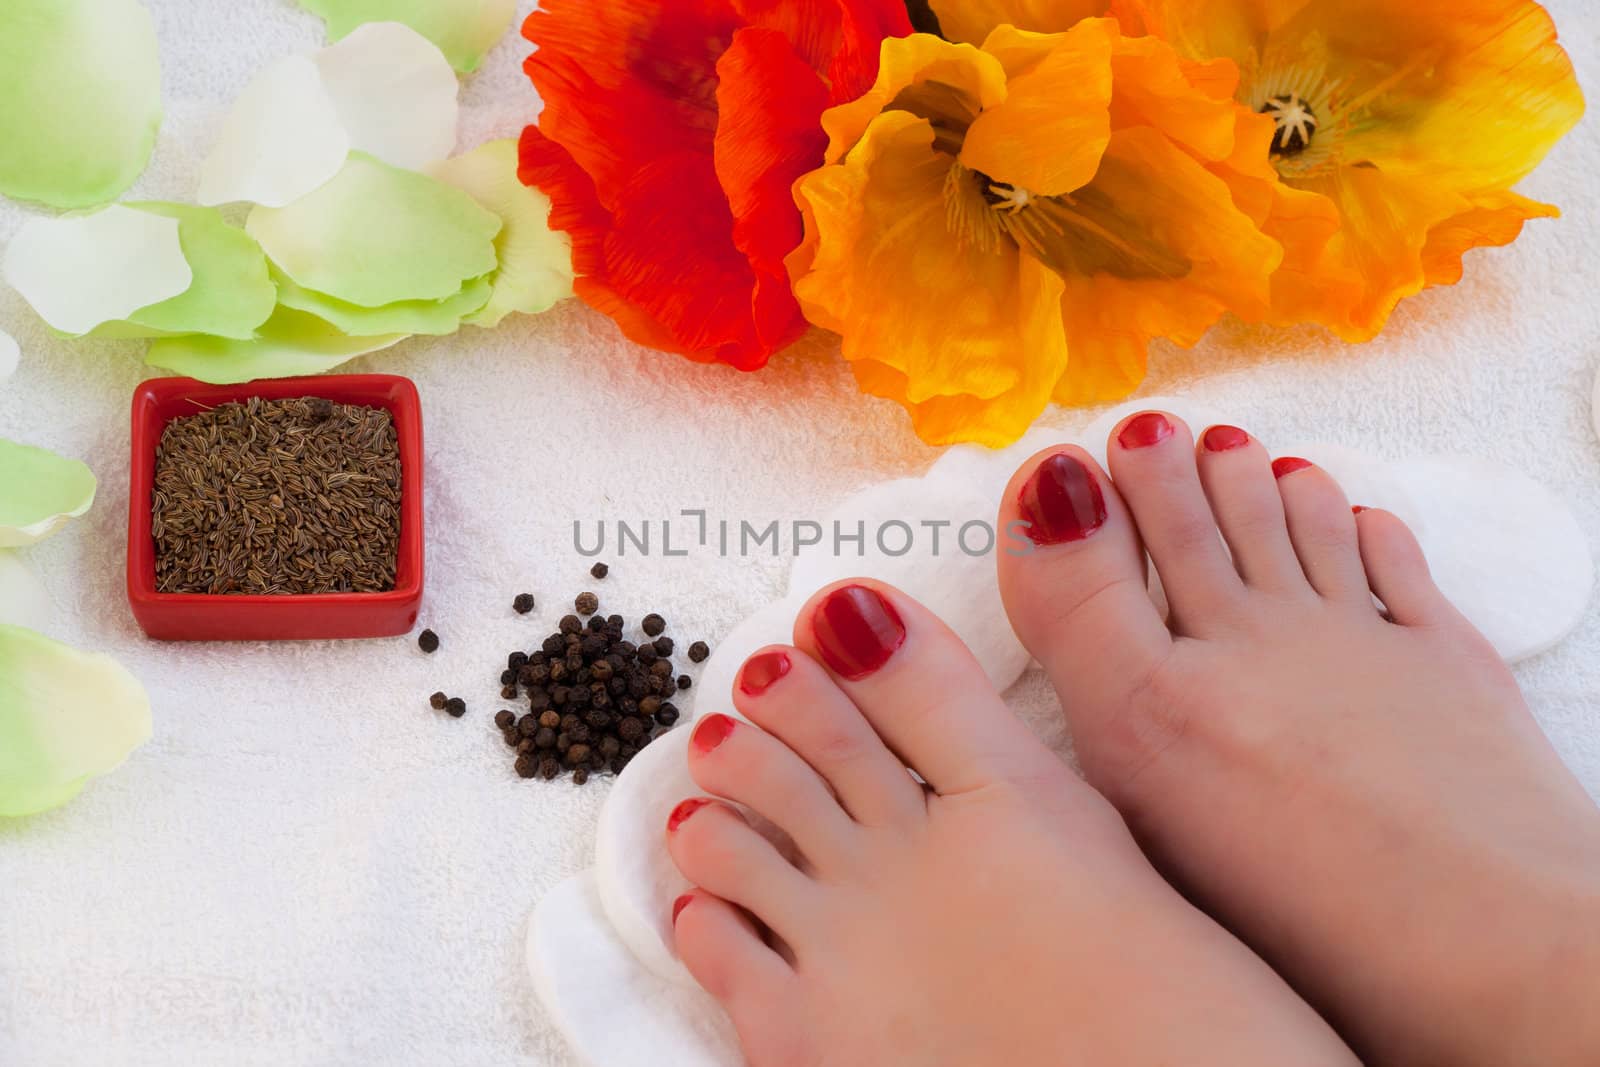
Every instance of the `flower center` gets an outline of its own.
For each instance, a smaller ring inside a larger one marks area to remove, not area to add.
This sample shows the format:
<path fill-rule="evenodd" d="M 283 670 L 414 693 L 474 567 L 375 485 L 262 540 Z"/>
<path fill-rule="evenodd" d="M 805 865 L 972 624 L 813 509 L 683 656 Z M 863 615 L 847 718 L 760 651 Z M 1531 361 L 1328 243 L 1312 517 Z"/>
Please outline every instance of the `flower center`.
<path fill-rule="evenodd" d="M 1318 125 L 1317 116 L 1308 102 L 1299 94 L 1290 92 L 1272 96 L 1261 107 L 1259 112 L 1273 118 L 1276 127 L 1271 144 L 1271 151 L 1274 156 L 1296 156 L 1310 147 Z"/>

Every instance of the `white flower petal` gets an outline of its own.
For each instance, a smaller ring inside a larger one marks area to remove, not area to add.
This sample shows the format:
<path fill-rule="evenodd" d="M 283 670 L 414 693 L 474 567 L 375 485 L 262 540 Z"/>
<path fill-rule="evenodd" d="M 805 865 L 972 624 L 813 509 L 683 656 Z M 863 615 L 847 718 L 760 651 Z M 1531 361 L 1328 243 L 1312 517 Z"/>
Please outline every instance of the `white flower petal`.
<path fill-rule="evenodd" d="M 484 56 L 503 36 L 517 13 L 515 0 L 301 0 L 301 5 L 325 18 L 330 38 L 337 40 L 347 35 L 363 23 L 384 20 L 403 22 L 436 44 L 459 72 L 469 73 L 479 66 Z"/>
<path fill-rule="evenodd" d="M 5 251 L 4 279 L 25 298 L 48 324 L 65 334 L 82 335 L 104 323 L 124 319 L 140 309 L 186 292 L 194 278 L 181 246 L 178 220 L 114 205 L 89 215 L 31 219 L 20 228 Z"/>
<path fill-rule="evenodd" d="M 22 556 L 12 551 L 0 550 L 0 625 L 13 625 L 41 631 L 49 629 L 53 623 L 55 615 L 54 604 L 40 579 Z"/>
<path fill-rule="evenodd" d="M 449 63 L 434 43 L 399 22 L 367 23 L 312 58 L 353 147 L 401 168 L 418 169 L 447 158 L 454 149 L 458 116 L 457 79 Z"/>
<path fill-rule="evenodd" d="M 87 513 L 94 501 L 97 483 L 92 471 L 80 461 L 61 456 L 44 449 L 0 439 L 0 549 L 30 546 L 52 535 L 74 518 Z"/>
<path fill-rule="evenodd" d="M 745 1062 L 730 1020 L 717 1002 L 697 986 L 669 983 L 643 968 L 609 926 L 599 901 L 593 872 L 586 872 L 556 885 L 535 908 L 527 933 L 527 963 L 538 998 L 581 1062 L 601 1067 L 741 1067 Z M 626 1019 L 619 1025 L 619 1010 Z"/>
<path fill-rule="evenodd" d="M 289 56 L 262 70 L 237 98 L 202 169 L 198 199 L 203 206 L 245 201 L 282 207 L 315 190 L 339 172 L 352 145 L 337 108 L 325 88 L 319 65 L 307 56 Z"/>
<path fill-rule="evenodd" d="M 4 330 L 0 330 L 0 381 L 7 379 L 16 371 L 20 361 L 20 348 L 17 342 L 8 334 Z"/>

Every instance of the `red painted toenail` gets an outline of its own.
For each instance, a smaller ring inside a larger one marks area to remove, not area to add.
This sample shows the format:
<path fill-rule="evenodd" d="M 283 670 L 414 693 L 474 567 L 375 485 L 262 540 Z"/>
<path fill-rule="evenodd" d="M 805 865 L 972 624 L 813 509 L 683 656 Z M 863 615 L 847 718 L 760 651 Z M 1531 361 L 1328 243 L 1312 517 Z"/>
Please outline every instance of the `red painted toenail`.
<path fill-rule="evenodd" d="M 789 658 L 784 651 L 771 651 L 759 654 L 746 661 L 739 676 L 739 686 L 741 691 L 748 695 L 759 695 L 789 672 L 791 665 Z"/>
<path fill-rule="evenodd" d="M 735 729 L 735 720 L 726 715 L 712 714 L 703 718 L 695 727 L 691 740 L 693 747 L 702 754 L 710 753 L 725 741 Z"/>
<path fill-rule="evenodd" d="M 1229 451 L 1246 446 L 1251 440 L 1250 435 L 1241 429 L 1228 425 L 1217 425 L 1208 429 L 1202 437 L 1202 444 L 1207 451 L 1215 453 Z"/>
<path fill-rule="evenodd" d="M 1066 452 L 1046 458 L 1038 467 L 1023 488 L 1019 498 L 1019 516 L 1028 524 L 1027 535 L 1036 545 L 1053 545 L 1085 539 L 1101 527 L 1107 519 L 1105 500 L 1097 480 L 1077 458 Z"/>
<path fill-rule="evenodd" d="M 831 669 L 848 680 L 859 680 L 879 670 L 903 644 L 906 638 L 906 629 L 894 607 L 880 594 L 866 586 L 850 585 L 833 590 L 814 610 L 812 624 L 819 650 Z"/>
<path fill-rule="evenodd" d="M 1280 479 L 1288 475 L 1313 466 L 1312 462 L 1296 457 L 1281 457 L 1273 462 L 1272 469 L 1275 476 Z"/>
<path fill-rule="evenodd" d="M 668 833 L 677 831 L 687 819 L 701 809 L 714 802 L 707 798 L 692 798 L 679 804 L 670 814 L 667 824 Z"/>
<path fill-rule="evenodd" d="M 1128 421 L 1118 436 L 1118 441 L 1124 449 L 1140 449 L 1154 446 L 1170 438 L 1175 430 L 1172 424 L 1164 415 L 1157 412 L 1148 412 L 1137 415 Z"/>
<path fill-rule="evenodd" d="M 1355 515 L 1359 515 L 1371 509 L 1366 506 L 1356 505 L 1352 507 L 1352 513 Z"/>
<path fill-rule="evenodd" d="M 682 911 L 692 903 L 694 899 L 693 893 L 679 896 L 674 903 L 672 911 L 672 920 L 674 925 Z"/>

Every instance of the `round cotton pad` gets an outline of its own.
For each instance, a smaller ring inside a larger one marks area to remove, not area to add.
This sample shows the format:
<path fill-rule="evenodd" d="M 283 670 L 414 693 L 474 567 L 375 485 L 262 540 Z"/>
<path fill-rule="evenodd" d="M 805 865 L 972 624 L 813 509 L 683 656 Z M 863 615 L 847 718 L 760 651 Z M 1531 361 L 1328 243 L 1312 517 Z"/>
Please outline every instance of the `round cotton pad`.
<path fill-rule="evenodd" d="M 1584 533 L 1573 514 L 1554 493 L 1512 468 L 1484 460 L 1452 457 L 1431 457 L 1395 463 L 1392 470 L 1414 501 L 1423 519 L 1420 539 L 1437 585 L 1510 663 L 1547 651 L 1576 627 L 1586 613 L 1595 579 L 1594 562 Z"/>
<path fill-rule="evenodd" d="M 791 570 L 790 597 L 799 601 L 832 582 L 855 577 L 869 577 L 896 586 L 942 618 L 969 647 L 998 691 L 1009 687 L 1025 669 L 1030 658 L 1012 630 L 1001 601 L 996 574 L 996 554 L 1008 544 L 1005 531 L 995 529 L 996 509 L 991 500 L 954 480 L 930 473 L 929 477 L 880 483 L 850 497 L 823 522 L 823 543 L 802 551 Z M 848 536 L 863 533 L 862 544 L 835 542 L 836 526 Z"/>
<path fill-rule="evenodd" d="M 1323 442 L 1291 442 L 1279 446 L 1277 442 L 1271 444 L 1273 456 L 1293 456 L 1303 458 L 1322 468 L 1338 482 L 1352 506 L 1379 508 L 1395 513 L 1420 537 L 1425 529 L 1426 518 L 1397 472 L 1394 464 L 1346 446 Z"/>
<path fill-rule="evenodd" d="M 742 1067 L 744 1062 L 733 1027 L 720 1006 L 697 986 L 666 982 L 643 967 L 612 930 L 601 907 L 594 872 L 584 872 L 557 885 L 539 902 L 530 919 L 526 949 L 527 963 L 537 996 L 581 1062 L 599 1067 Z"/>

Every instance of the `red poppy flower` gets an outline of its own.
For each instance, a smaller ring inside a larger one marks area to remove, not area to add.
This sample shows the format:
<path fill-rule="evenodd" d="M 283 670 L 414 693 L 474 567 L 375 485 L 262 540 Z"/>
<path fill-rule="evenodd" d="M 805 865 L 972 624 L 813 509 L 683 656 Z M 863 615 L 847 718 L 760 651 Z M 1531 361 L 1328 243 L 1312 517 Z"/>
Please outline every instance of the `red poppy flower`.
<path fill-rule="evenodd" d="M 855 99 L 875 82 L 882 39 L 912 32 L 903 0 L 547 0 L 522 29 L 539 48 L 524 64 L 546 107 L 537 126 L 526 129 L 521 142 L 519 177 L 552 197 L 551 225 L 572 237 L 577 295 L 618 322 L 630 340 L 699 360 L 755 370 L 807 329 L 783 262 L 802 240 L 802 220 L 790 189 L 797 178 L 823 164 L 826 144 L 819 117 L 831 105 Z"/>

